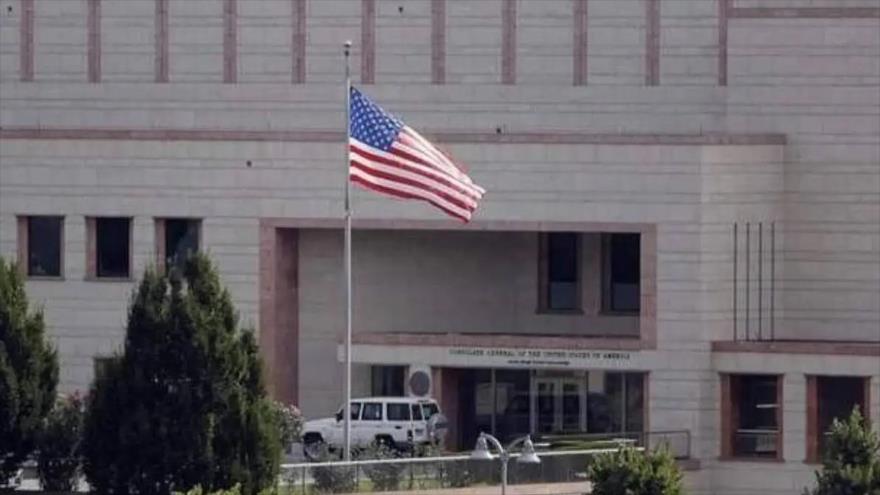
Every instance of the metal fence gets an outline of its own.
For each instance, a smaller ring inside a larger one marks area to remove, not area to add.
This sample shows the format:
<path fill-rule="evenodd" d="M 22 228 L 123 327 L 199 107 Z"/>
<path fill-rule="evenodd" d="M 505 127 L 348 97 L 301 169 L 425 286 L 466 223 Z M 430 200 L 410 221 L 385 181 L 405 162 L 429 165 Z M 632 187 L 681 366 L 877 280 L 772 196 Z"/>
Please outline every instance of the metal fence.
<path fill-rule="evenodd" d="M 471 460 L 469 454 L 438 457 L 419 457 L 370 460 L 311 463 L 283 464 L 279 484 L 279 493 L 286 495 L 301 495 L 343 493 L 372 493 L 392 491 L 413 491 L 447 489 L 464 489 L 501 484 L 500 460 L 480 461 Z M 609 447 L 581 450 L 564 450 L 539 452 L 541 464 L 520 464 L 516 462 L 517 453 L 511 454 L 508 479 L 510 484 L 587 482 L 586 475 L 591 458 L 599 454 L 613 452 L 620 448 L 618 444 Z"/>
<path fill-rule="evenodd" d="M 666 431 L 636 432 L 628 432 L 589 434 L 544 435 L 536 438 L 536 443 L 544 448 L 554 450 L 564 450 L 606 448 L 628 445 L 646 448 L 651 450 L 666 449 L 677 460 L 689 459 L 691 455 L 691 435 L 689 430 L 670 430 Z"/>

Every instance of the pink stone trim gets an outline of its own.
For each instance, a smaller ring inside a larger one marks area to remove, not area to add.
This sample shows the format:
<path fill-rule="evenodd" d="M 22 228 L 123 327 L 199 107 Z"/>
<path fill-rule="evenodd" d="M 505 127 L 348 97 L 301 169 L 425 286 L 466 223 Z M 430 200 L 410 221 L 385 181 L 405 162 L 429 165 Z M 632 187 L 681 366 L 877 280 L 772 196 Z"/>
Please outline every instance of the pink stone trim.
<path fill-rule="evenodd" d="M 96 221 L 95 217 L 85 217 L 86 233 L 86 274 L 85 272 L 86 279 L 94 279 L 97 273 L 96 266 L 97 247 L 96 244 Z"/>
<path fill-rule="evenodd" d="M 712 352 L 743 353 L 796 354 L 835 355 L 866 356 L 875 356 L 880 357 L 880 342 L 858 342 L 848 343 L 813 341 L 763 341 L 757 342 L 727 341 L 713 341 L 712 346 Z"/>
<path fill-rule="evenodd" d="M 645 84 L 648 86 L 654 86 L 659 85 L 660 77 L 660 0 L 645 0 L 646 10 L 646 35 L 645 37 L 646 47 L 645 72 L 646 70 Z"/>
<path fill-rule="evenodd" d="M 586 85 L 588 78 L 588 38 L 587 34 L 588 18 L 588 0 L 573 0 L 574 9 L 573 16 L 574 20 L 573 33 L 573 41 L 574 45 L 573 56 L 574 57 L 573 64 L 574 86 Z"/>
<path fill-rule="evenodd" d="M 641 290 L 640 299 L 639 323 L 640 337 L 648 348 L 656 348 L 657 344 L 657 229 L 655 224 L 649 224 L 640 228 L 641 237 L 640 242 L 640 257 L 641 273 L 640 286 Z"/>
<path fill-rule="evenodd" d="M 730 4 L 731 0 L 718 0 L 718 44 L 717 48 L 718 52 L 718 86 L 727 86 L 728 76 L 728 31 L 729 23 L 728 14 L 730 10 Z"/>
<path fill-rule="evenodd" d="M 479 131 L 469 132 L 425 131 L 425 135 L 438 142 L 465 144 L 565 144 L 588 145 L 649 146 L 667 145 L 678 146 L 765 145 L 786 145 L 786 135 L 773 133 L 759 134 L 617 134 L 558 132 L 522 132 L 501 134 Z M 122 129 L 18 127 L 0 129 L 0 139 L 79 140 L 181 141 L 246 141 L 269 142 L 342 142 L 345 134 L 335 131 L 308 130 L 260 131 L 179 129 Z"/>
<path fill-rule="evenodd" d="M 28 216 L 18 216 L 17 219 L 17 267 L 21 276 L 27 276 L 28 256 L 28 241 Z"/>
<path fill-rule="evenodd" d="M 578 337 L 545 336 L 498 334 L 413 333 L 355 333 L 352 338 L 353 344 L 370 345 L 397 346 L 481 347 L 535 348 L 558 349 L 587 349 L 622 350 L 636 351 L 646 349 L 641 340 L 635 338 L 625 339 Z"/>
<path fill-rule="evenodd" d="M 517 18 L 517 0 L 502 0 L 502 61 L 502 84 L 507 84 L 511 85 L 516 83 L 516 66 L 517 52 L 516 48 L 517 42 L 516 36 Z"/>
<path fill-rule="evenodd" d="M 446 78 L 446 0 L 432 0 L 431 7 L 431 60 L 432 84 L 445 84 Z"/>
<path fill-rule="evenodd" d="M 811 7 L 789 8 L 755 7 L 757 8 L 731 8 L 728 12 L 729 18 L 750 19 L 786 18 L 817 19 L 880 19 L 880 8 L 866 7 Z"/>
<path fill-rule="evenodd" d="M 166 224 L 164 218 L 156 218 L 154 222 L 154 238 L 155 260 L 155 264 L 157 272 L 164 273 L 166 269 L 166 255 L 165 250 Z"/>
<path fill-rule="evenodd" d="M 237 62 L 238 53 L 237 46 L 237 0 L 224 0 L 223 9 L 223 19 L 224 23 L 223 36 L 223 83 L 233 83 L 237 82 L 238 69 Z"/>
<path fill-rule="evenodd" d="M 95 83 L 101 82 L 101 0 L 88 0 L 87 27 L 87 62 L 88 82 Z"/>
<path fill-rule="evenodd" d="M 306 82 L 306 46 L 307 36 L 306 31 L 307 27 L 306 0 L 291 0 L 292 4 L 292 66 L 292 83 L 297 84 L 301 84 Z"/>
<path fill-rule="evenodd" d="M 165 83 L 169 82 L 169 0 L 155 0 L 155 82 L 160 83 Z"/>
<path fill-rule="evenodd" d="M 361 50 L 361 84 L 373 84 L 375 81 L 375 56 L 376 58 L 375 46 L 376 0 L 362 0 Z"/>
<path fill-rule="evenodd" d="M 20 39 L 20 80 L 24 82 L 29 82 L 34 80 L 34 35 L 35 21 L 34 0 L 21 0 Z"/>

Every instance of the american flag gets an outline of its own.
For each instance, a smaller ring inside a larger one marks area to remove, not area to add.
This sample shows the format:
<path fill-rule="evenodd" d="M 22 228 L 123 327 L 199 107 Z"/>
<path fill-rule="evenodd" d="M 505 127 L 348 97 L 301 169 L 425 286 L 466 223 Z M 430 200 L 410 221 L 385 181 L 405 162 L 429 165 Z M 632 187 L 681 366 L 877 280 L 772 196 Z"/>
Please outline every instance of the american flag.
<path fill-rule="evenodd" d="M 476 184 L 443 152 L 415 131 L 371 101 L 359 91 L 352 86 L 350 96 L 349 148 L 351 181 L 378 192 L 400 198 L 423 200 L 451 215 L 466 222 L 470 220 L 485 190 Z"/>

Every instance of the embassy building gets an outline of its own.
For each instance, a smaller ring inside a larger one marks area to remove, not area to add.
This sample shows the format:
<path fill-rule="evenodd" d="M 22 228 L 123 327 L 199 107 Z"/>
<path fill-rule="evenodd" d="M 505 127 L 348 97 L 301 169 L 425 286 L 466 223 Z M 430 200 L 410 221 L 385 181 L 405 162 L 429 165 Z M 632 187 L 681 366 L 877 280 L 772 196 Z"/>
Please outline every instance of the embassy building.
<path fill-rule="evenodd" d="M 353 40 L 353 83 L 371 99 L 449 151 L 487 191 L 471 224 L 450 220 L 428 205 L 355 190 L 353 247 L 354 395 L 431 395 L 451 421 L 450 448 L 470 449 L 479 430 L 499 436 L 636 433 L 646 438 L 675 438 L 691 494 L 796 495 L 811 482 L 830 422 L 856 406 L 880 422 L 880 1 L 860 0 L 0 0 L 0 254 L 21 263 L 31 300 L 44 306 L 49 331 L 60 352 L 63 391 L 86 390 L 103 361 L 123 343 L 126 303 L 138 276 L 149 263 L 164 268 L 196 248 L 211 253 L 245 323 L 258 333 L 272 393 L 314 417 L 333 415 L 343 400 L 344 283 L 342 214 L 345 177 L 343 40 Z"/>

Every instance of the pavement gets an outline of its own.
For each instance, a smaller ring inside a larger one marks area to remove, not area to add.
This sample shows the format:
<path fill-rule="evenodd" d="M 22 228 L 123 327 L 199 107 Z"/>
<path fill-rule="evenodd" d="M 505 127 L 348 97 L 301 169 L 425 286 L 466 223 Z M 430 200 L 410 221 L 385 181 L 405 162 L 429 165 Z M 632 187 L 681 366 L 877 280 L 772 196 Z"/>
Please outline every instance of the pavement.
<path fill-rule="evenodd" d="M 507 495 L 588 495 L 591 491 L 590 482 L 573 482 L 571 483 L 553 483 L 508 485 Z M 501 491 L 501 486 L 486 486 L 452 489 L 439 489 L 408 491 L 394 491 L 382 492 L 383 495 L 499 495 Z M 364 495 L 360 493 L 351 495 Z"/>

